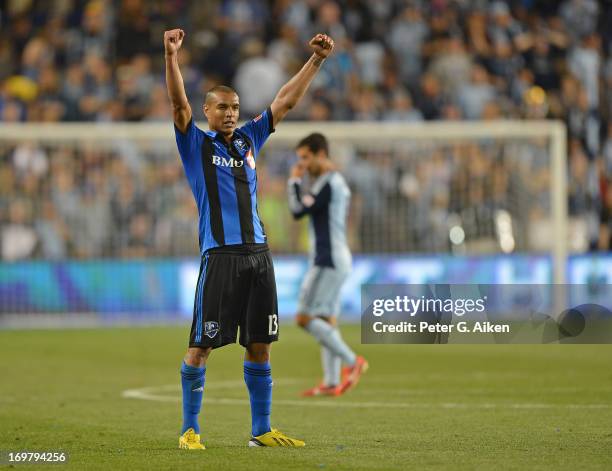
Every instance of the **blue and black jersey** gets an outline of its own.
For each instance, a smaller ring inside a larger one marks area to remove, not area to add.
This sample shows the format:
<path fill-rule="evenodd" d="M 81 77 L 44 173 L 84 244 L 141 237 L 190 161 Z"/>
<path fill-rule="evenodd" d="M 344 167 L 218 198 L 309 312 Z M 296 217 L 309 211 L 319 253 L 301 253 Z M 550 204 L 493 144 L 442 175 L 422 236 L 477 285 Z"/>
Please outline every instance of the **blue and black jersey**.
<path fill-rule="evenodd" d="M 214 131 L 203 131 L 197 127 L 192 118 L 184 134 L 175 127 L 176 140 L 185 172 L 198 207 L 199 215 L 199 240 L 201 255 L 211 248 L 230 245 L 267 242 L 264 228 L 257 211 L 257 190 L 256 161 L 260 150 L 270 134 L 274 131 L 271 109 L 270 108 L 235 131 L 229 145 L 222 135 Z"/>

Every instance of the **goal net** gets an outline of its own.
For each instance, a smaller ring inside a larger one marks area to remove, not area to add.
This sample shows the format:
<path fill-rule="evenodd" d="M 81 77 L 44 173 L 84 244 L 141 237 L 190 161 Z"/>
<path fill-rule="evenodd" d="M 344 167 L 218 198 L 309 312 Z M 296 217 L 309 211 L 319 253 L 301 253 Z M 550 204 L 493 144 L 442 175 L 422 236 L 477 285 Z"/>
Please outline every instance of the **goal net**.
<path fill-rule="evenodd" d="M 258 207 L 274 254 L 303 254 L 307 248 L 306 222 L 293 222 L 286 203 L 286 177 L 295 160 L 294 145 L 310 132 L 323 132 L 331 142 L 331 156 L 351 187 L 352 199 L 349 220 L 349 241 L 355 254 L 390 255 L 450 254 L 455 256 L 493 254 L 547 255 L 552 261 L 551 282 L 564 283 L 570 239 L 573 248 L 580 249 L 579 231 L 570 233 L 567 212 L 565 126 L 553 121 L 495 121 L 479 122 L 409 124 L 385 123 L 283 123 L 265 145 L 257 163 L 259 184 Z M 169 260 L 197 258 L 197 212 L 178 157 L 172 127 L 170 123 L 106 124 L 4 124 L 0 129 L 0 210 L 2 263 L 0 267 L 0 312 L 39 310 L 28 299 L 43 296 L 48 310 L 63 312 L 62 295 L 80 306 L 78 296 L 89 290 L 113 308 L 113 293 L 123 289 L 124 304 L 133 294 L 135 306 L 120 306 L 122 310 L 172 309 L 181 295 L 177 288 L 164 295 L 164 283 L 171 283 L 175 273 L 168 266 Z M 66 260 L 82 260 L 79 270 L 108 268 L 93 285 L 77 286 Z M 148 304 L 129 290 L 149 289 Z M 147 260 L 147 264 L 136 265 L 125 260 Z M 158 275 L 152 278 L 147 274 L 153 265 Z"/>
<path fill-rule="evenodd" d="M 554 282 L 563 283 L 568 247 L 568 230 L 564 124 L 557 122 L 496 121 L 491 122 L 434 123 L 407 125 L 385 123 L 315 124 L 292 124 L 282 127 L 266 149 L 267 172 L 282 173 L 292 160 L 293 146 L 306 132 L 321 131 L 330 139 L 332 156 L 353 189 L 353 202 L 350 220 L 352 246 L 359 253 L 450 253 L 458 255 L 497 254 L 548 254 L 554 259 Z"/>

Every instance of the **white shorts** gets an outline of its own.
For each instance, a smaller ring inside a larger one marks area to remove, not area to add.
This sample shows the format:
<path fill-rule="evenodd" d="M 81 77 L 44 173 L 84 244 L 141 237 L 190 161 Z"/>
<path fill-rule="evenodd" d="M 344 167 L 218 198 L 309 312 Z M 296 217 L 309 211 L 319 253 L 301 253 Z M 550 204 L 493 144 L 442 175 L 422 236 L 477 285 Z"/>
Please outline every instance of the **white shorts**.
<path fill-rule="evenodd" d="M 314 316 L 338 316 L 340 309 L 340 293 L 342 285 L 350 273 L 345 270 L 338 270 L 333 268 L 317 266 L 310 267 L 302 283 L 298 304 L 298 313 Z"/>

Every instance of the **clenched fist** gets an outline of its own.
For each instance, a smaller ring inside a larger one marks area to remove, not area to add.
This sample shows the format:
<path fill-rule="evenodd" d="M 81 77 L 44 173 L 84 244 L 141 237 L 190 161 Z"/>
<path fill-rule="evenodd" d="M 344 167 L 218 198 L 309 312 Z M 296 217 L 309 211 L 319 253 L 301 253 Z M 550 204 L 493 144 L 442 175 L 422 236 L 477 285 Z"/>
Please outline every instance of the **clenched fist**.
<path fill-rule="evenodd" d="M 332 38 L 324 34 L 317 34 L 310 40 L 309 45 L 313 50 L 315 54 L 321 58 L 325 59 L 330 55 L 332 51 L 334 46 L 334 42 Z"/>
<path fill-rule="evenodd" d="M 175 55 L 180 48 L 182 44 L 183 39 L 185 35 L 184 31 L 181 29 L 172 29 L 174 30 L 164 31 L 164 43 L 165 51 L 166 55 Z"/>

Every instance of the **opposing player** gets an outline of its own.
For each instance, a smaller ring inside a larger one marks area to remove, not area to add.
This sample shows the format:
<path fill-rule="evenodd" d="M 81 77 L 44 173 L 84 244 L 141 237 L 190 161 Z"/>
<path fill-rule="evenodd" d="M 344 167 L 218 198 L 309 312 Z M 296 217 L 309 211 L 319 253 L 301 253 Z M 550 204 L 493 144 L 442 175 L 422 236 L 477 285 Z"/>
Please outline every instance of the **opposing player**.
<path fill-rule="evenodd" d="M 290 210 L 296 219 L 306 215 L 310 216 L 309 234 L 310 238 L 309 269 L 302 284 L 296 321 L 320 343 L 324 377 L 322 383 L 304 392 L 303 396 L 339 395 L 356 385 L 362 373 L 367 370 L 368 364 L 362 356 L 357 356 L 343 340 L 336 323 L 340 302 L 340 290 L 351 269 L 351 256 L 346 237 L 346 221 L 350 198 L 350 191 L 342 176 L 328 157 L 328 142 L 322 134 L 314 133 L 302 139 L 295 148 L 299 161 L 292 169 L 288 185 L 288 196 Z M 308 194 L 303 194 L 301 184 L 306 171 L 314 181 Z M 346 365 L 342 377 L 342 362 Z"/>
<path fill-rule="evenodd" d="M 177 57 L 185 35 L 179 28 L 164 33 L 167 88 L 172 107 L 177 145 L 187 178 L 198 206 L 201 262 L 195 297 L 193 321 L 188 349 L 181 368 L 183 399 L 183 423 L 178 447 L 186 449 L 202 449 L 198 420 L 205 383 L 206 364 L 211 350 L 235 342 L 240 327 L 239 343 L 245 347 L 244 378 L 250 396 L 252 423 L 250 446 L 305 446 L 303 441 L 291 438 L 270 427 L 272 384 L 270 361 L 270 344 L 278 339 L 277 297 L 273 267 L 262 223 L 257 212 L 256 162 L 259 151 L 275 127 L 300 100 L 334 46 L 333 39 L 318 33 L 309 43 L 313 53 L 301 70 L 282 87 L 267 110 L 238 129 L 239 97 L 231 87 L 218 86 L 208 91 L 203 108 L 210 130 L 204 131 L 196 127 L 185 91 Z"/>

